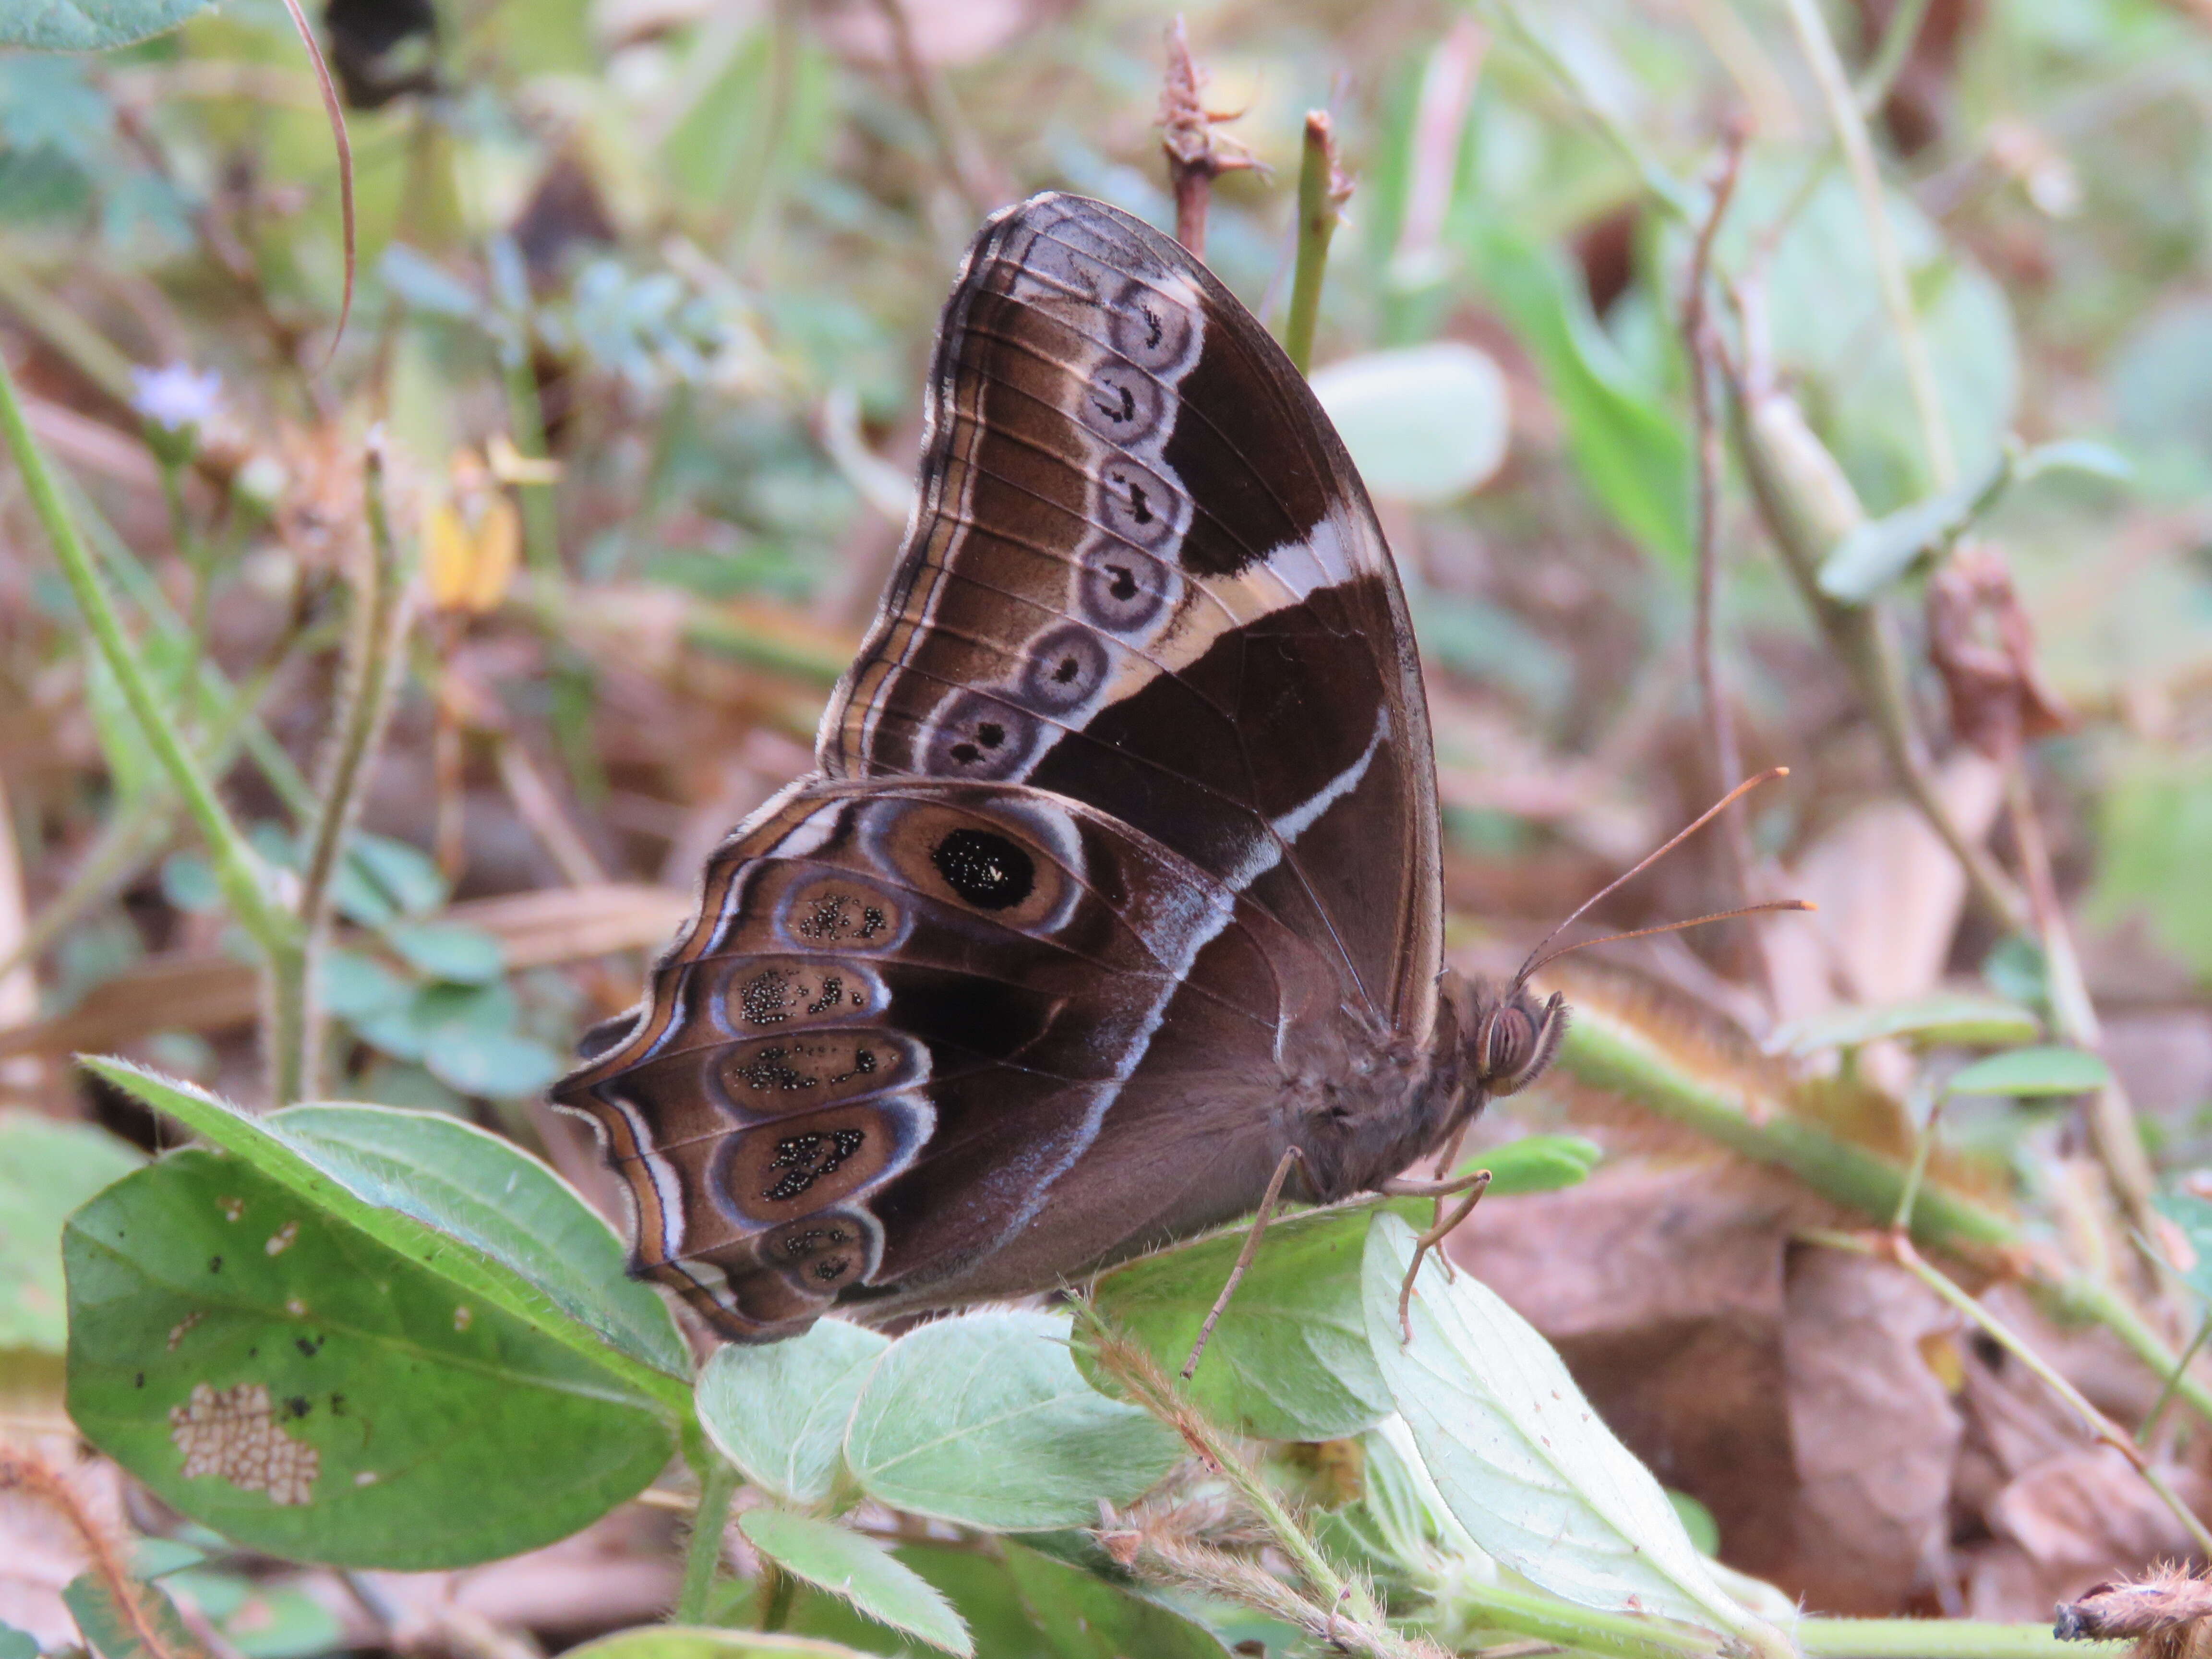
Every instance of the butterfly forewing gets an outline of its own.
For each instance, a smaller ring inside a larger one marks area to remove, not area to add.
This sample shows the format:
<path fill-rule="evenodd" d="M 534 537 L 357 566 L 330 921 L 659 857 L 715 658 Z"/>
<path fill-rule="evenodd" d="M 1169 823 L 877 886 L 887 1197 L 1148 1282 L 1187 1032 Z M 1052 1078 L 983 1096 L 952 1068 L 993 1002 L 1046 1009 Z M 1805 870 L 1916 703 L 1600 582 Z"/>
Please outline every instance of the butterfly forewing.
<path fill-rule="evenodd" d="M 1130 216 L 1093 201 L 1046 196 L 1003 214 L 980 236 L 945 313 L 930 381 L 918 512 L 878 620 L 823 724 L 819 761 L 831 775 L 909 775 L 1026 781 L 1086 801 L 1189 857 L 1299 931 L 1330 941 L 1352 990 L 1385 1021 L 1418 1030 L 1427 1024 L 1440 917 L 1432 764 L 1425 707 L 1397 580 L 1357 475 L 1307 386 L 1258 322 L 1182 248 Z"/>

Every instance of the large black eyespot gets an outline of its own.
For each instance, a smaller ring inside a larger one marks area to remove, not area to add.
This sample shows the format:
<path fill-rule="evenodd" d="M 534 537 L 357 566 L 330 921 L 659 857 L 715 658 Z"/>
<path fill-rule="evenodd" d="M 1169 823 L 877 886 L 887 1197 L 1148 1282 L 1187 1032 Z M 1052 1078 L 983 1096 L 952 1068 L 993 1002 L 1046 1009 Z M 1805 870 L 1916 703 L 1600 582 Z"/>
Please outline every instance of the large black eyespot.
<path fill-rule="evenodd" d="M 997 912 L 1018 905 L 1035 890 L 1036 868 L 1030 854 L 1007 837 L 986 830 L 963 827 L 948 833 L 931 851 L 932 863 L 957 895 L 979 908 Z"/>

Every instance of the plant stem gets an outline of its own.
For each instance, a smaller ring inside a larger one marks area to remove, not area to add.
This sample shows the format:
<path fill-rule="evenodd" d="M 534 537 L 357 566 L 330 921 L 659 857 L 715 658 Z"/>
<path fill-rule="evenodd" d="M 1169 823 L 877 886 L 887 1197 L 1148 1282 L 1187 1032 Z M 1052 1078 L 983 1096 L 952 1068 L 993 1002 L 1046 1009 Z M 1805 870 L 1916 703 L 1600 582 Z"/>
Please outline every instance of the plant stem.
<path fill-rule="evenodd" d="M 1696 464 L 1695 548 L 1697 569 L 1692 650 L 1707 726 L 1717 793 L 1724 795 L 1734 789 L 1742 776 L 1740 750 L 1717 662 L 1715 624 L 1719 574 L 1719 517 L 1723 453 L 1713 405 L 1712 360 L 1717 354 L 1707 299 L 1713 246 L 1734 194 L 1746 147 L 1741 130 L 1730 130 L 1707 212 L 1696 235 L 1683 298 L 1680 326 L 1689 375 Z M 1741 811 L 1732 809 L 1723 816 L 1722 830 L 1742 904 L 1751 902 L 1753 856 Z"/>
<path fill-rule="evenodd" d="M 1240 1449 L 1182 1395 L 1146 1349 L 1113 1329 L 1087 1303 L 1077 1302 L 1078 1317 L 1087 1328 L 1097 1362 L 1139 1404 L 1176 1432 L 1229 1484 L 1257 1516 L 1322 1609 L 1344 1608 L 1342 1623 L 1358 1626 L 1357 1635 L 1346 1631 L 1342 1638 L 1378 1655 L 1412 1656 L 1416 1650 L 1390 1628 L 1364 1583 L 1342 1575 L 1268 1485 L 1249 1466 Z"/>
<path fill-rule="evenodd" d="M 1873 54 L 1853 88 L 1854 101 L 1864 118 L 1871 119 L 1882 106 L 1922 30 L 1932 0 L 1899 0 L 1884 25 Z"/>
<path fill-rule="evenodd" d="M 1860 200 L 1879 289 L 1896 337 L 1936 489 L 1948 489 L 1956 481 L 1958 469 L 1931 361 L 1913 301 L 1866 122 L 1814 0 L 1784 0 Z"/>
<path fill-rule="evenodd" d="M 2166 1407 L 2175 1395 L 2189 1366 L 2212 1334 L 2212 1309 L 2208 1309 L 2172 1372 L 2166 1377 L 2160 1391 L 2135 1436 L 2138 1444 L 2148 1446 Z"/>
<path fill-rule="evenodd" d="M 547 442 L 541 399 L 526 337 L 501 356 L 512 436 L 517 452 L 525 460 L 543 461 L 547 459 Z M 523 524 L 525 556 L 531 568 L 543 575 L 558 575 L 562 571 L 558 521 L 553 484 L 543 481 L 516 483 Z"/>
<path fill-rule="evenodd" d="M 365 503 L 368 523 L 367 568 L 354 596 L 346 667 L 333 726 L 336 737 L 321 789 L 321 802 L 300 896 L 301 1007 L 297 1052 L 284 1066 L 284 1079 L 295 1093 L 279 1092 L 279 1104 L 314 1093 L 319 1085 L 324 1024 L 319 986 L 322 948 L 328 931 L 331 891 L 359 805 L 369 768 L 392 708 L 406 626 L 406 568 L 393 539 L 385 488 L 385 464 L 380 434 L 373 434 L 365 458 Z"/>
<path fill-rule="evenodd" d="M 697 1443 L 689 1448 L 690 1460 L 700 1482 L 700 1495 L 693 1519 L 678 1595 L 671 1618 L 673 1623 L 695 1626 L 708 1622 L 712 1588 L 722 1565 L 722 1552 L 732 1498 L 740 1481 L 738 1471 L 699 1436 L 686 1435 Z"/>
<path fill-rule="evenodd" d="M 1451 1612 L 1468 1615 L 1468 1622 L 1559 1645 L 1571 1651 L 1620 1656 L 1623 1659 L 1654 1659 L 1655 1656 L 1683 1656 L 1685 1659 L 1709 1659 L 1721 1645 L 1712 1634 L 1658 1619 L 1605 1613 L 1570 1604 L 1548 1596 L 1485 1585 L 1452 1591 Z"/>
<path fill-rule="evenodd" d="M 1340 170 L 1330 118 L 1326 111 L 1311 111 L 1306 117 L 1297 194 L 1298 230 L 1292 289 L 1285 337 L 1285 349 L 1302 376 L 1310 372 L 1321 294 L 1329 247 L 1352 187 Z"/>
<path fill-rule="evenodd" d="M 259 859 L 244 837 L 160 702 L 133 644 L 125 633 L 98 573 L 61 498 L 55 477 L 24 420 L 11 369 L 0 356 L 0 426 L 29 496 L 105 663 L 113 675 L 148 743 L 179 794 L 210 848 L 216 875 L 234 915 L 258 945 L 272 975 L 297 963 L 298 930 L 293 916 L 272 898 Z"/>
<path fill-rule="evenodd" d="M 1808 1659 L 2114 1659 L 2125 1650 L 2122 1644 L 2058 1640 L 2049 1624 L 2000 1624 L 1962 1620 L 1805 1618 L 1791 1627 Z"/>
<path fill-rule="evenodd" d="M 1617 1092 L 1753 1160 L 1788 1170 L 1816 1191 L 1883 1224 L 1895 1212 L 1907 1173 L 1893 1162 L 1794 1116 L 1782 1091 L 1765 1094 L 1749 1085 L 1717 1086 L 1675 1063 L 1625 1018 L 1586 1000 L 1577 1006 L 1559 1056 L 1560 1068 L 1584 1082 Z M 2114 1333 L 2155 1376 L 2175 1378 L 2175 1392 L 2209 1423 L 2212 1423 L 2212 1389 L 2180 1369 L 2177 1355 L 2141 1316 L 2109 1286 L 2072 1272 L 2036 1249 L 2008 1218 L 1972 1200 L 1937 1186 L 1923 1188 L 1914 1202 L 1911 1237 L 1932 1249 L 2003 1258 L 2026 1273 L 2027 1282 L 2057 1317 L 2100 1323 Z"/>

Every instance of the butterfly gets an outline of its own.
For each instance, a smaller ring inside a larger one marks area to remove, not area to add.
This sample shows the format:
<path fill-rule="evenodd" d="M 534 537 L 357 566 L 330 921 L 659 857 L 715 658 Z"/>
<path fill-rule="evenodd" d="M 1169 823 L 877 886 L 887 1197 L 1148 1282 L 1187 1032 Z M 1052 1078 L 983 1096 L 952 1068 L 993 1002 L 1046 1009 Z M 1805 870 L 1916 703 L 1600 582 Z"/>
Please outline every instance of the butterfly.
<path fill-rule="evenodd" d="M 725 1338 L 759 1343 L 795 1335 L 832 1307 L 866 1319 L 1035 1291 L 1252 1212 L 1282 1171 L 1314 1203 L 1375 1191 L 1452 1141 L 1487 1098 L 1522 1088 L 1549 1064 L 1565 1030 L 1562 1001 L 1444 972 L 1439 814 L 1425 694 L 1404 593 L 1364 484 L 1304 379 L 1254 316 L 1181 246 L 1109 204 L 1049 192 L 995 215 L 974 240 L 944 313 L 927 384 L 917 503 L 877 618 L 821 720 L 816 767 L 744 820 L 709 860 L 697 912 L 653 968 L 640 1006 L 593 1031 L 554 1101 L 591 1119 L 634 1209 L 633 1269 L 673 1287 Z"/>

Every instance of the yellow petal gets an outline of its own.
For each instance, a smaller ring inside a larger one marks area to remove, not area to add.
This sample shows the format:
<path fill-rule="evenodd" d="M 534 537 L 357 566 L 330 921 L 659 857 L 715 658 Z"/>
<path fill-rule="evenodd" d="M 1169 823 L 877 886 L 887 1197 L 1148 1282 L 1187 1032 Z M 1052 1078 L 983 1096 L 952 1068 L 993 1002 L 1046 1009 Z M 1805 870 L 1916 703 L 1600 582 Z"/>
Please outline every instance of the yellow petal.
<path fill-rule="evenodd" d="M 479 614 L 495 609 L 506 597 L 518 565 L 520 543 L 520 521 L 515 507 L 503 494 L 488 499 L 476 534 L 473 566 L 465 604 Z"/>
<path fill-rule="evenodd" d="M 466 605 L 472 589 L 476 541 L 453 504 L 441 502 L 430 513 L 426 526 L 426 574 L 432 606 L 445 611 Z"/>

